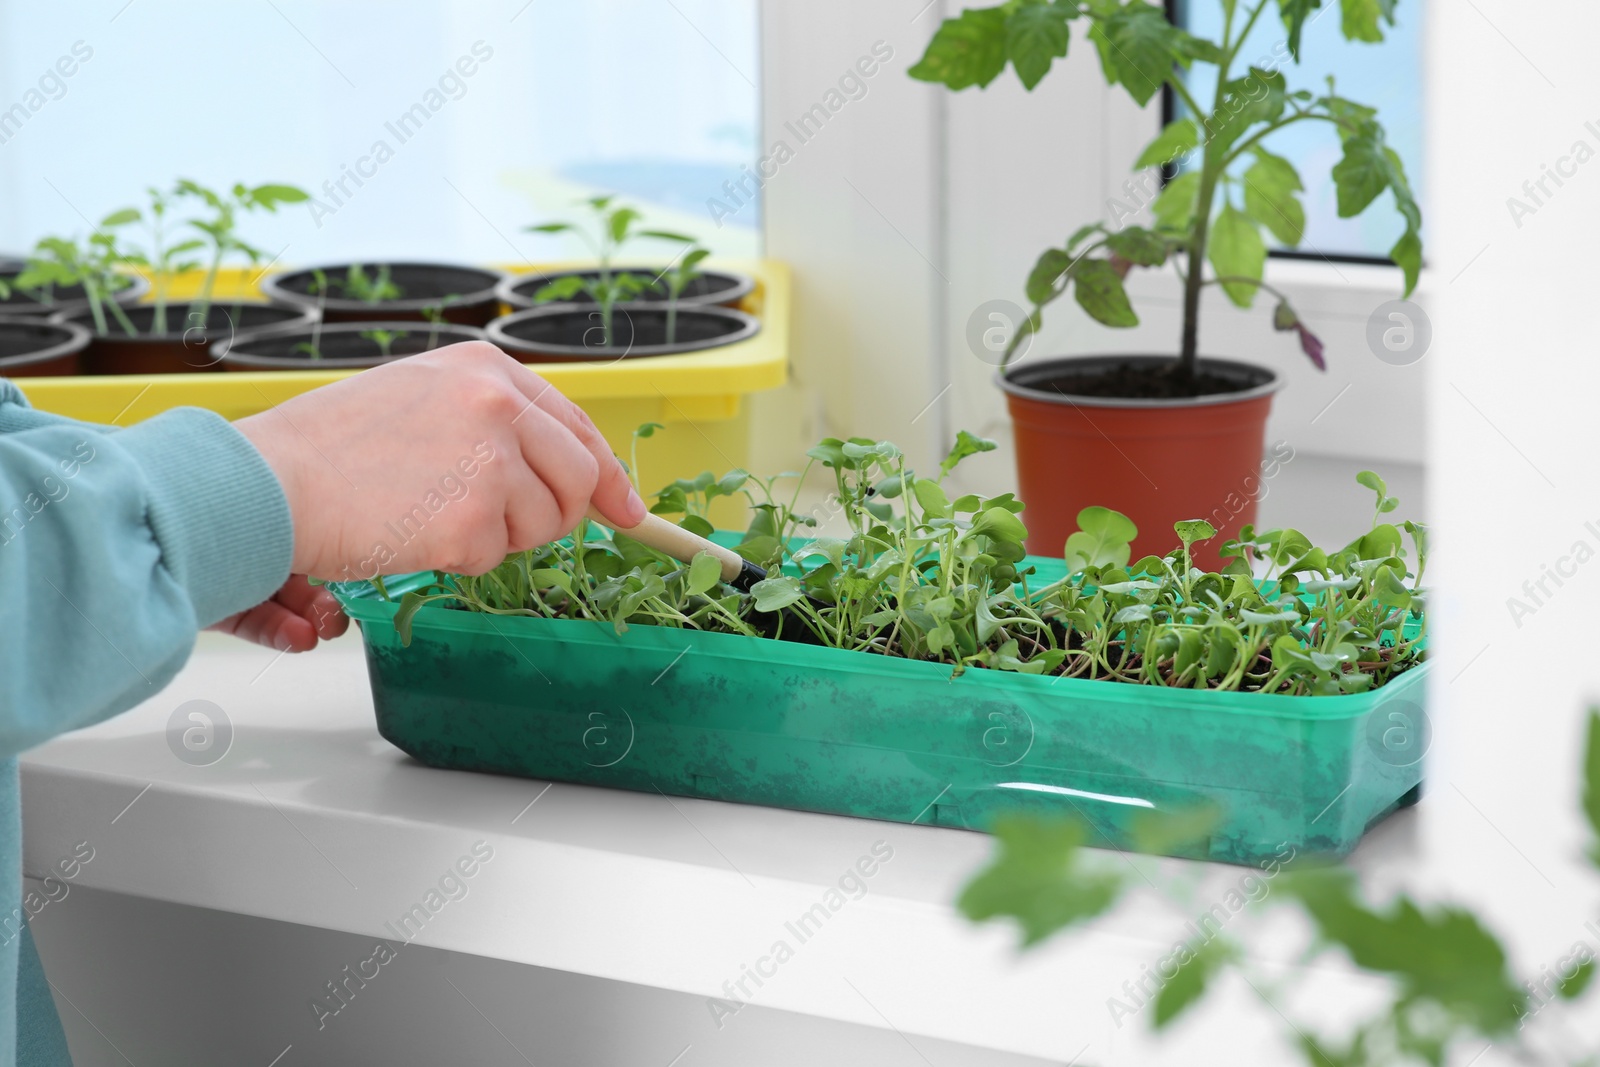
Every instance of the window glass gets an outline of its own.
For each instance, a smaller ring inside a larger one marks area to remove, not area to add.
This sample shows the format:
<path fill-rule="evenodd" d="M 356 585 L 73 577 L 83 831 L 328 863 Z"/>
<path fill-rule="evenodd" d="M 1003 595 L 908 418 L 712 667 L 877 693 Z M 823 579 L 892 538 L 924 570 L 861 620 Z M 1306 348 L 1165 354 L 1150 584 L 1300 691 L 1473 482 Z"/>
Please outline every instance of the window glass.
<path fill-rule="evenodd" d="M 1426 0 L 1402 0 L 1395 6 L 1397 25 L 1386 28 L 1386 39 L 1381 45 L 1346 41 L 1342 34 L 1338 0 L 1328 0 L 1308 19 L 1303 32 L 1300 64 L 1293 65 L 1275 0 L 1264 0 L 1272 6 L 1261 17 L 1241 50 L 1238 74 L 1243 74 L 1246 63 L 1283 72 L 1291 90 L 1303 88 L 1322 94 L 1329 75 L 1334 76 L 1340 96 L 1377 108 L 1390 145 L 1400 154 L 1426 220 L 1422 117 L 1422 37 Z M 1386 193 L 1360 217 L 1339 219 L 1330 171 L 1343 155 L 1337 134 L 1327 123 L 1299 123 L 1271 136 L 1266 146 L 1295 164 L 1304 182 L 1307 224 L 1300 251 L 1310 255 L 1374 257 L 1384 259 L 1405 228 L 1392 207 L 1392 194 Z M 1191 32 L 1210 40 L 1221 39 L 1222 5 L 1215 0 L 1176 0 L 1176 20 Z M 1199 101 L 1209 102 L 1215 91 L 1215 67 L 1197 63 L 1187 82 Z M 1253 3 L 1245 0 L 1238 17 Z"/>
<path fill-rule="evenodd" d="M 756 0 L 584 0 L 320 2 L 285 0 L 222 4 L 205 0 L 108 0 L 79 4 L 8 4 L 0 8 L 0 251 L 26 250 L 45 233 L 83 234 L 109 212 L 141 200 L 144 188 L 187 176 L 208 184 L 288 182 L 313 193 L 317 201 L 246 220 L 241 234 L 291 264 L 379 256 L 494 262 L 584 255 L 572 239 L 523 233 L 526 225 L 572 214 L 575 199 L 602 191 L 618 191 L 658 228 L 694 232 L 720 255 L 757 253 L 760 206 L 753 204 L 716 226 L 704 205 L 755 159 L 759 118 Z"/>

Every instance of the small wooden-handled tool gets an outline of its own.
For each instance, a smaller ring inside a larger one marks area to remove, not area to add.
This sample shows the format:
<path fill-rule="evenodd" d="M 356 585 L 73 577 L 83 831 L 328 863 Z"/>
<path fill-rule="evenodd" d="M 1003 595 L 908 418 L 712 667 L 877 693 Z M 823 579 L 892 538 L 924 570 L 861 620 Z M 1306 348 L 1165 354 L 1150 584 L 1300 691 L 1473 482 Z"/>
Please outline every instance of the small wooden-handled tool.
<path fill-rule="evenodd" d="M 623 528 L 610 523 L 591 508 L 587 516 L 590 520 L 614 530 L 687 565 L 701 552 L 708 552 L 722 564 L 722 581 L 746 593 L 754 584 L 767 578 L 767 572 L 759 566 L 744 559 L 732 550 L 683 528 L 655 514 L 647 514 L 642 522 L 631 528 Z"/>

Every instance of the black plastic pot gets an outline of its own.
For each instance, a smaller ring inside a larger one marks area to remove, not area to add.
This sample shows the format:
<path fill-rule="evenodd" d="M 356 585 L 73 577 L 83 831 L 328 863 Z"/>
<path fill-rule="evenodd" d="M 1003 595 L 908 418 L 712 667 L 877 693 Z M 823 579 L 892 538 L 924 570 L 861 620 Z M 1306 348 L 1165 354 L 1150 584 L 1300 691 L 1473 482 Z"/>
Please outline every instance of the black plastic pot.
<path fill-rule="evenodd" d="M 754 290 L 754 279 L 746 275 L 724 271 L 708 270 L 687 285 L 678 300 L 679 306 L 718 306 L 735 307 Z M 512 309 L 525 309 L 546 306 L 535 302 L 534 296 L 541 288 L 563 277 L 576 276 L 594 279 L 601 273 L 596 269 L 550 271 L 516 275 L 507 278 L 498 289 L 500 301 Z M 633 297 L 630 302 L 642 304 L 666 304 L 669 292 L 663 282 L 654 282 L 651 288 Z M 628 273 L 654 280 L 666 269 L 664 265 L 613 268 L 613 273 Z M 577 304 L 593 304 L 588 294 L 579 293 L 561 302 Z"/>
<path fill-rule="evenodd" d="M 221 368 L 230 371 L 282 370 L 330 370 L 361 369 L 465 341 L 486 339 L 483 329 L 455 324 L 434 325 L 411 322 L 326 323 L 319 328 L 302 325 L 262 329 L 240 334 L 220 356 Z M 392 340 L 387 357 L 377 339 L 366 335 L 377 329 L 403 335 Z M 319 357 L 299 346 L 315 345 Z"/>
<path fill-rule="evenodd" d="M 0 278 L 10 289 L 9 295 L 0 300 L 0 318 L 46 318 L 57 315 L 74 315 L 79 312 L 88 313 L 89 303 L 81 286 L 68 286 L 56 287 L 48 294 L 27 294 L 15 288 L 15 279 L 25 268 L 25 263 L 7 257 L 0 260 Z M 142 275 L 124 275 L 128 284 L 113 296 L 117 303 L 125 307 L 133 305 L 150 289 L 150 283 Z"/>
<path fill-rule="evenodd" d="M 306 309 L 252 301 L 211 303 L 204 324 L 194 321 L 191 303 L 179 302 L 167 304 L 167 333 L 150 334 L 156 308 L 149 304 L 124 309 L 138 333 L 131 337 L 113 320 L 108 334 L 93 336 L 84 355 L 84 371 L 90 374 L 147 374 L 204 372 L 218 369 L 219 347 L 224 350 L 242 333 L 268 327 L 308 326 L 315 321 L 315 313 Z M 87 311 L 50 320 L 72 322 L 92 328 Z"/>
<path fill-rule="evenodd" d="M 506 277 L 502 272 L 476 267 L 422 263 L 384 263 L 360 264 L 369 273 L 387 266 L 391 282 L 400 289 L 401 297 L 372 303 L 338 295 L 351 263 L 320 267 L 331 291 L 324 299 L 312 292 L 315 280 L 312 267 L 267 277 L 260 285 L 264 294 L 272 300 L 310 309 L 320 309 L 325 322 L 429 321 L 424 312 L 442 306 L 442 318 L 448 322 L 483 327 L 500 313 L 497 287 Z"/>
<path fill-rule="evenodd" d="M 744 312 L 718 306 L 678 308 L 674 343 L 666 343 L 667 310 L 660 305 L 627 303 L 614 306 L 613 344 L 605 345 L 598 308 L 570 304 L 550 305 L 522 311 L 494 320 L 487 329 L 488 340 L 525 362 L 613 362 L 626 358 L 639 358 L 696 352 L 746 340 L 760 331 L 760 322 Z"/>
<path fill-rule="evenodd" d="M 68 322 L 50 322 L 28 319 L 0 320 L 0 377 L 70 376 L 79 373 L 82 353 L 90 341 L 90 331 L 76 324 Z"/>

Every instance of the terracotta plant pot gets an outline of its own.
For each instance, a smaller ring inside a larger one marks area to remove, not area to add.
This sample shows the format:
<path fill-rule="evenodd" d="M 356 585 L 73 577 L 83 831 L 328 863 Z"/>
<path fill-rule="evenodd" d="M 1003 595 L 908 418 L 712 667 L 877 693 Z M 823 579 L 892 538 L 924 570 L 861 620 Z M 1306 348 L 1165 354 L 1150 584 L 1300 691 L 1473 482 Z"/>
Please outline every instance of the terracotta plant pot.
<path fill-rule="evenodd" d="M 167 308 L 168 332 L 151 334 L 155 309 L 151 304 L 132 307 L 125 312 L 138 333 L 131 337 L 114 321 L 109 334 L 93 336 L 84 355 L 85 373 L 102 375 L 131 374 L 194 373 L 217 370 L 220 345 L 223 350 L 241 333 L 267 327 L 308 326 L 315 318 L 314 312 L 293 307 L 255 302 L 227 302 L 213 302 L 208 311 L 204 327 L 191 325 L 191 305 L 186 302 L 170 303 Z M 88 311 L 69 316 L 59 316 L 51 321 L 68 321 L 91 327 Z"/>
<path fill-rule="evenodd" d="M 1117 367 L 1152 368 L 1171 363 L 1170 357 L 1104 356 L 1052 360 L 1018 366 L 999 376 L 1013 422 L 1019 485 L 1031 553 L 1060 557 L 1081 509 L 1099 504 L 1127 515 L 1139 529 L 1132 558 L 1169 553 L 1178 544 L 1172 523 L 1188 519 L 1206 519 L 1218 529 L 1218 536 L 1194 548 L 1196 564 L 1213 570 L 1220 566 L 1219 547 L 1245 524 L 1254 522 L 1262 475 L 1266 423 L 1272 396 L 1283 384 L 1274 372 L 1248 363 L 1202 358 L 1199 371 L 1237 383 L 1237 390 L 1191 398 L 1154 400 L 1072 395 L 1072 379 Z"/>
<path fill-rule="evenodd" d="M 326 323 L 318 330 L 306 325 L 262 329 L 240 334 L 221 355 L 221 367 L 228 371 L 289 370 L 332 370 L 361 369 L 464 341 L 485 339 L 484 330 L 455 324 L 421 325 L 415 322 Z M 386 357 L 378 341 L 367 335 L 376 329 L 402 335 L 393 339 Z M 304 346 L 314 345 L 321 356 L 314 357 Z"/>
<path fill-rule="evenodd" d="M 747 275 L 727 271 L 705 270 L 685 287 L 678 299 L 679 306 L 716 306 L 735 307 L 754 290 L 754 279 Z M 566 276 L 598 278 L 598 269 L 576 269 L 538 272 L 511 276 L 501 283 L 497 294 L 504 305 L 514 310 L 545 306 L 535 302 L 534 294 L 544 286 Z M 668 298 L 666 286 L 659 283 L 631 298 L 630 303 L 665 304 Z M 613 273 L 629 273 L 655 280 L 666 269 L 665 265 L 613 267 Z M 566 299 L 565 303 L 592 305 L 592 299 L 584 292 Z"/>
<path fill-rule="evenodd" d="M 23 317 L 46 318 L 56 315 L 74 315 L 80 312 L 87 313 L 90 306 L 81 286 L 55 287 L 48 293 L 29 294 L 15 288 L 15 279 L 25 268 L 25 264 L 6 259 L 0 261 L 0 279 L 10 287 L 10 294 L 0 299 L 0 317 L 9 318 Z M 149 280 L 139 275 L 123 275 L 127 284 L 115 294 L 114 300 L 125 308 L 135 304 L 150 288 Z"/>
<path fill-rule="evenodd" d="M 696 352 L 745 340 L 759 332 L 760 322 L 744 312 L 722 307 L 678 307 L 673 343 L 666 343 L 666 309 L 658 304 L 629 303 L 614 305 L 613 344 L 600 344 L 603 338 L 598 309 L 593 305 L 553 304 L 522 311 L 494 320 L 486 331 L 490 341 L 524 362 L 576 362 L 597 363 Z"/>
<path fill-rule="evenodd" d="M 315 281 L 312 267 L 266 277 L 261 284 L 262 292 L 271 300 L 313 310 L 320 308 L 323 322 L 429 321 L 424 312 L 442 306 L 442 318 L 448 322 L 483 327 L 500 313 L 500 300 L 495 290 L 507 276 L 501 272 L 482 268 L 443 264 L 394 262 L 361 264 L 369 276 L 380 267 L 388 267 L 390 281 L 401 291 L 399 297 L 374 303 L 339 295 L 351 263 L 321 267 L 331 292 L 324 298 L 312 293 Z"/>
<path fill-rule="evenodd" d="M 0 377 L 70 376 L 79 373 L 81 354 L 90 342 L 89 330 L 72 323 L 59 323 L 19 318 L 0 321 Z"/>

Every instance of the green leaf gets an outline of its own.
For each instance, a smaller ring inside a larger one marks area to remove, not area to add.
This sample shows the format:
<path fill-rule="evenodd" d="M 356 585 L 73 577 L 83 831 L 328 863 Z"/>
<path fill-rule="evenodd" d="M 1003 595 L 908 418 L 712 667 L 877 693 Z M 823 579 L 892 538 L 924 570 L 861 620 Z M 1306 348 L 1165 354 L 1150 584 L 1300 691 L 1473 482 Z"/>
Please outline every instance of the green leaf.
<path fill-rule="evenodd" d="M 680 527 L 699 536 L 708 538 L 714 533 L 714 528 L 710 522 L 702 516 L 690 514 L 685 516 L 677 523 Z"/>
<path fill-rule="evenodd" d="M 651 437 L 658 430 L 665 428 L 663 424 L 652 422 L 646 422 L 637 427 L 634 432 L 634 436 L 642 439 Z"/>
<path fill-rule="evenodd" d="M 254 187 L 250 192 L 251 199 L 260 205 L 272 210 L 280 203 L 300 203 L 308 201 L 310 197 L 305 191 L 297 187 L 285 184 L 265 184 Z"/>
<path fill-rule="evenodd" d="M 1136 265 L 1147 267 L 1159 266 L 1165 263 L 1168 255 L 1167 240 L 1153 231 L 1136 226 L 1129 226 L 1108 236 L 1107 245 L 1113 253 Z"/>
<path fill-rule="evenodd" d="M 789 606 L 802 599 L 804 595 L 803 588 L 797 579 L 787 576 L 776 576 L 754 583 L 750 589 L 754 602 L 755 610 L 763 612 L 774 612 Z"/>
<path fill-rule="evenodd" d="M 1031 303 L 1040 306 L 1050 303 L 1064 291 L 1064 286 L 1059 288 L 1055 285 L 1071 267 L 1075 259 L 1062 249 L 1051 248 L 1041 253 L 1026 282 L 1025 293 Z"/>
<path fill-rule="evenodd" d="M 1380 500 L 1387 496 L 1387 489 L 1386 482 L 1375 472 L 1368 470 L 1361 470 L 1356 477 L 1358 484 L 1375 492 Z"/>
<path fill-rule="evenodd" d="M 1510 979 L 1502 945 L 1471 913 L 1450 906 L 1424 913 L 1410 898 L 1401 897 L 1387 914 L 1369 910 L 1355 898 L 1354 874 L 1343 868 L 1320 868 L 1281 873 L 1277 887 L 1302 901 L 1325 940 L 1344 947 L 1357 967 L 1397 977 L 1406 1000 L 1427 999 L 1460 1016 L 1486 1035 L 1504 1032 L 1515 1026 L 1527 1002 L 1527 994 Z"/>
<path fill-rule="evenodd" d="M 534 293 L 533 298 L 536 303 L 543 303 L 561 300 L 567 300 L 584 290 L 586 282 L 582 276 L 573 274 L 563 276 L 542 286 Z"/>
<path fill-rule="evenodd" d="M 1338 216 L 1347 218 L 1359 215 L 1389 186 L 1391 170 L 1381 145 L 1369 137 L 1355 137 L 1345 141 L 1343 158 L 1333 168 L 1331 173 L 1336 185 Z"/>
<path fill-rule="evenodd" d="M 1264 225 L 1279 241 L 1291 247 L 1297 246 L 1303 237 L 1305 226 L 1305 210 L 1295 194 L 1303 189 L 1301 178 L 1288 160 L 1257 148 L 1255 163 L 1243 174 L 1245 210 L 1255 219 Z"/>
<path fill-rule="evenodd" d="M 1411 607 L 1412 595 L 1392 568 L 1388 567 L 1380 567 L 1375 574 L 1373 580 L 1373 596 L 1379 603 L 1391 608 L 1402 609 Z"/>
<path fill-rule="evenodd" d="M 1202 996 L 1210 980 L 1234 955 L 1228 943 L 1219 938 L 1203 942 L 1197 949 L 1189 949 L 1187 945 L 1182 946 L 1177 971 L 1162 986 L 1156 998 L 1153 1025 L 1156 1030 L 1163 1029 Z"/>
<path fill-rule="evenodd" d="M 990 507 L 977 516 L 970 531 L 974 534 L 981 534 L 1003 541 L 1021 544 L 1027 536 L 1026 526 L 1011 511 L 1000 507 Z"/>
<path fill-rule="evenodd" d="M 686 591 L 691 595 L 703 594 L 714 588 L 721 582 L 722 566 L 720 560 L 709 552 L 703 551 L 696 554 L 689 567 L 686 584 Z"/>
<path fill-rule="evenodd" d="M 1414 291 L 1419 281 L 1422 262 L 1422 243 L 1418 233 L 1407 230 L 1389 252 L 1390 259 L 1403 270 L 1405 281 L 1403 297 L 1408 298 Z"/>
<path fill-rule="evenodd" d="M 1596 841 L 1591 847 L 1590 856 L 1595 865 L 1600 866 L 1600 709 L 1590 709 L 1584 766 L 1585 784 L 1583 796 L 1583 808 L 1591 827 L 1596 833 Z"/>
<path fill-rule="evenodd" d="M 825 438 L 807 451 L 806 455 L 831 468 L 842 469 L 855 466 L 846 456 L 843 449 L 843 442 L 835 438 Z"/>
<path fill-rule="evenodd" d="M 1581 996 L 1590 984 L 1596 971 L 1596 960 L 1590 959 L 1580 964 L 1571 976 L 1563 979 L 1557 984 L 1557 992 L 1563 999 L 1574 1000 Z"/>
<path fill-rule="evenodd" d="M 639 212 L 632 208 L 622 207 L 611 213 L 607 221 L 607 229 L 612 242 L 620 243 L 626 240 L 630 226 L 640 217 Z"/>
<path fill-rule="evenodd" d="M 936 518 L 950 518 L 954 514 L 944 490 L 933 479 L 917 478 L 912 485 L 913 494 L 926 515 Z"/>
<path fill-rule="evenodd" d="M 1082 226 L 1072 234 L 1066 243 L 1065 248 L 1068 253 L 1072 253 L 1076 250 L 1078 245 L 1091 236 L 1097 233 L 1104 232 L 1105 226 L 1100 223 L 1090 223 Z"/>
<path fill-rule="evenodd" d="M 1300 616 L 1298 612 L 1287 609 L 1275 612 L 1260 612 L 1249 609 L 1240 609 L 1240 616 L 1242 621 L 1251 625 L 1265 625 L 1282 622 L 1296 623 L 1300 621 Z"/>
<path fill-rule="evenodd" d="M 1198 172 L 1190 171 L 1181 174 L 1168 183 L 1152 205 L 1151 210 L 1159 226 L 1169 230 L 1186 231 L 1196 215 L 1201 177 Z"/>
<path fill-rule="evenodd" d="M 1138 812 L 1132 822 L 1131 831 L 1137 851 L 1164 855 L 1180 848 L 1191 848 L 1202 845 L 1223 825 L 1224 811 L 1217 804 L 1201 804 L 1196 806 L 1172 811 L 1148 810 Z"/>
<path fill-rule="evenodd" d="M 1266 249 L 1256 222 L 1229 204 L 1224 207 L 1213 225 L 1207 256 L 1219 276 L 1258 280 L 1262 279 L 1266 258 Z M 1252 305 L 1260 287 L 1245 281 L 1222 282 L 1222 288 L 1233 303 L 1246 309 Z"/>
<path fill-rule="evenodd" d="M 941 480 L 946 476 L 963 460 L 973 455 L 997 450 L 998 446 L 995 441 L 976 436 L 965 430 L 960 430 L 955 444 L 940 465 Z"/>
<path fill-rule="evenodd" d="M 1005 27 L 1005 42 L 1006 52 L 1025 88 L 1031 91 L 1049 71 L 1054 59 L 1066 57 L 1071 36 L 1068 20 L 1076 8 L 1069 6 L 1039 3 L 1024 5 L 1007 19 Z"/>
<path fill-rule="evenodd" d="M 651 238 L 687 244 L 695 243 L 696 237 L 677 232 L 655 229 L 637 231 L 634 236 Z M 701 258 L 709 254 L 708 250 L 700 249 Z M 685 261 L 695 253 L 691 252 L 685 254 Z M 636 212 L 635 218 L 639 217 Z"/>
<path fill-rule="evenodd" d="M 1395 24 L 1395 6 L 1398 0 L 1340 0 L 1342 32 L 1346 40 L 1379 43 L 1385 39 L 1381 21 L 1387 21 L 1391 27 Z"/>
<path fill-rule="evenodd" d="M 1188 62 L 1181 49 L 1186 36 L 1169 23 L 1162 9 L 1139 0 L 1132 1 L 1096 22 L 1091 34 L 1098 47 L 1108 84 L 1121 84 L 1141 107 L 1148 103 L 1160 90 L 1175 64 Z"/>
<path fill-rule="evenodd" d="M 1215 536 L 1217 532 L 1214 526 L 1205 520 L 1186 520 L 1174 523 L 1174 529 L 1186 548 L 1195 542 L 1207 540 Z"/>
<path fill-rule="evenodd" d="M 1300 58 L 1300 46 L 1303 28 L 1308 17 L 1322 5 L 1323 0 L 1278 0 L 1281 17 L 1288 32 L 1288 43 L 1292 56 L 1297 63 Z"/>
<path fill-rule="evenodd" d="M 1074 296 L 1078 304 L 1094 319 L 1104 325 L 1117 328 L 1130 328 L 1139 325 L 1138 316 L 1133 310 L 1120 275 L 1108 260 L 1090 259 L 1080 261 L 1071 269 L 1074 280 Z"/>
<path fill-rule="evenodd" d="M 997 858 L 965 887 L 957 905 L 968 918 L 980 922 L 1002 917 L 1015 919 L 1021 928 L 1024 947 L 1038 943 L 1056 932 L 1105 912 L 1117 899 L 1123 884 L 1114 872 L 1084 871 L 1077 866 L 1085 833 L 1077 822 L 1043 820 L 1029 816 L 1009 815 L 997 819 L 992 829 L 1000 850 Z"/>
<path fill-rule="evenodd" d="M 1167 125 L 1163 130 L 1144 150 L 1134 164 L 1134 170 L 1155 166 L 1165 166 L 1173 164 L 1178 157 L 1199 147 L 1199 128 L 1192 119 L 1186 117 L 1177 119 Z"/>
<path fill-rule="evenodd" d="M 104 228 L 116 227 L 141 220 L 141 214 L 138 209 L 130 207 L 116 211 L 108 215 L 101 221 L 100 226 Z"/>
<path fill-rule="evenodd" d="M 570 224 L 562 222 L 547 223 L 529 226 L 524 229 L 529 232 L 554 234 L 573 231 L 574 227 Z"/>
<path fill-rule="evenodd" d="M 907 70 L 908 75 L 915 79 L 942 83 L 954 91 L 973 86 L 985 87 L 1004 70 L 1007 58 L 1007 16 L 1002 8 L 965 9 L 960 16 L 944 20 L 919 61 Z"/>
<path fill-rule="evenodd" d="M 1100 506 L 1093 506 L 1081 510 L 1077 518 L 1079 529 L 1067 538 L 1063 554 L 1069 573 L 1107 566 L 1125 566 L 1131 557 L 1131 543 L 1137 536 L 1137 527 L 1130 519 L 1118 512 Z"/>
<path fill-rule="evenodd" d="M 412 639 L 414 617 L 419 610 L 437 596 L 428 596 L 416 591 L 409 591 L 403 595 L 394 620 L 394 626 L 403 647 L 408 647 Z"/>

